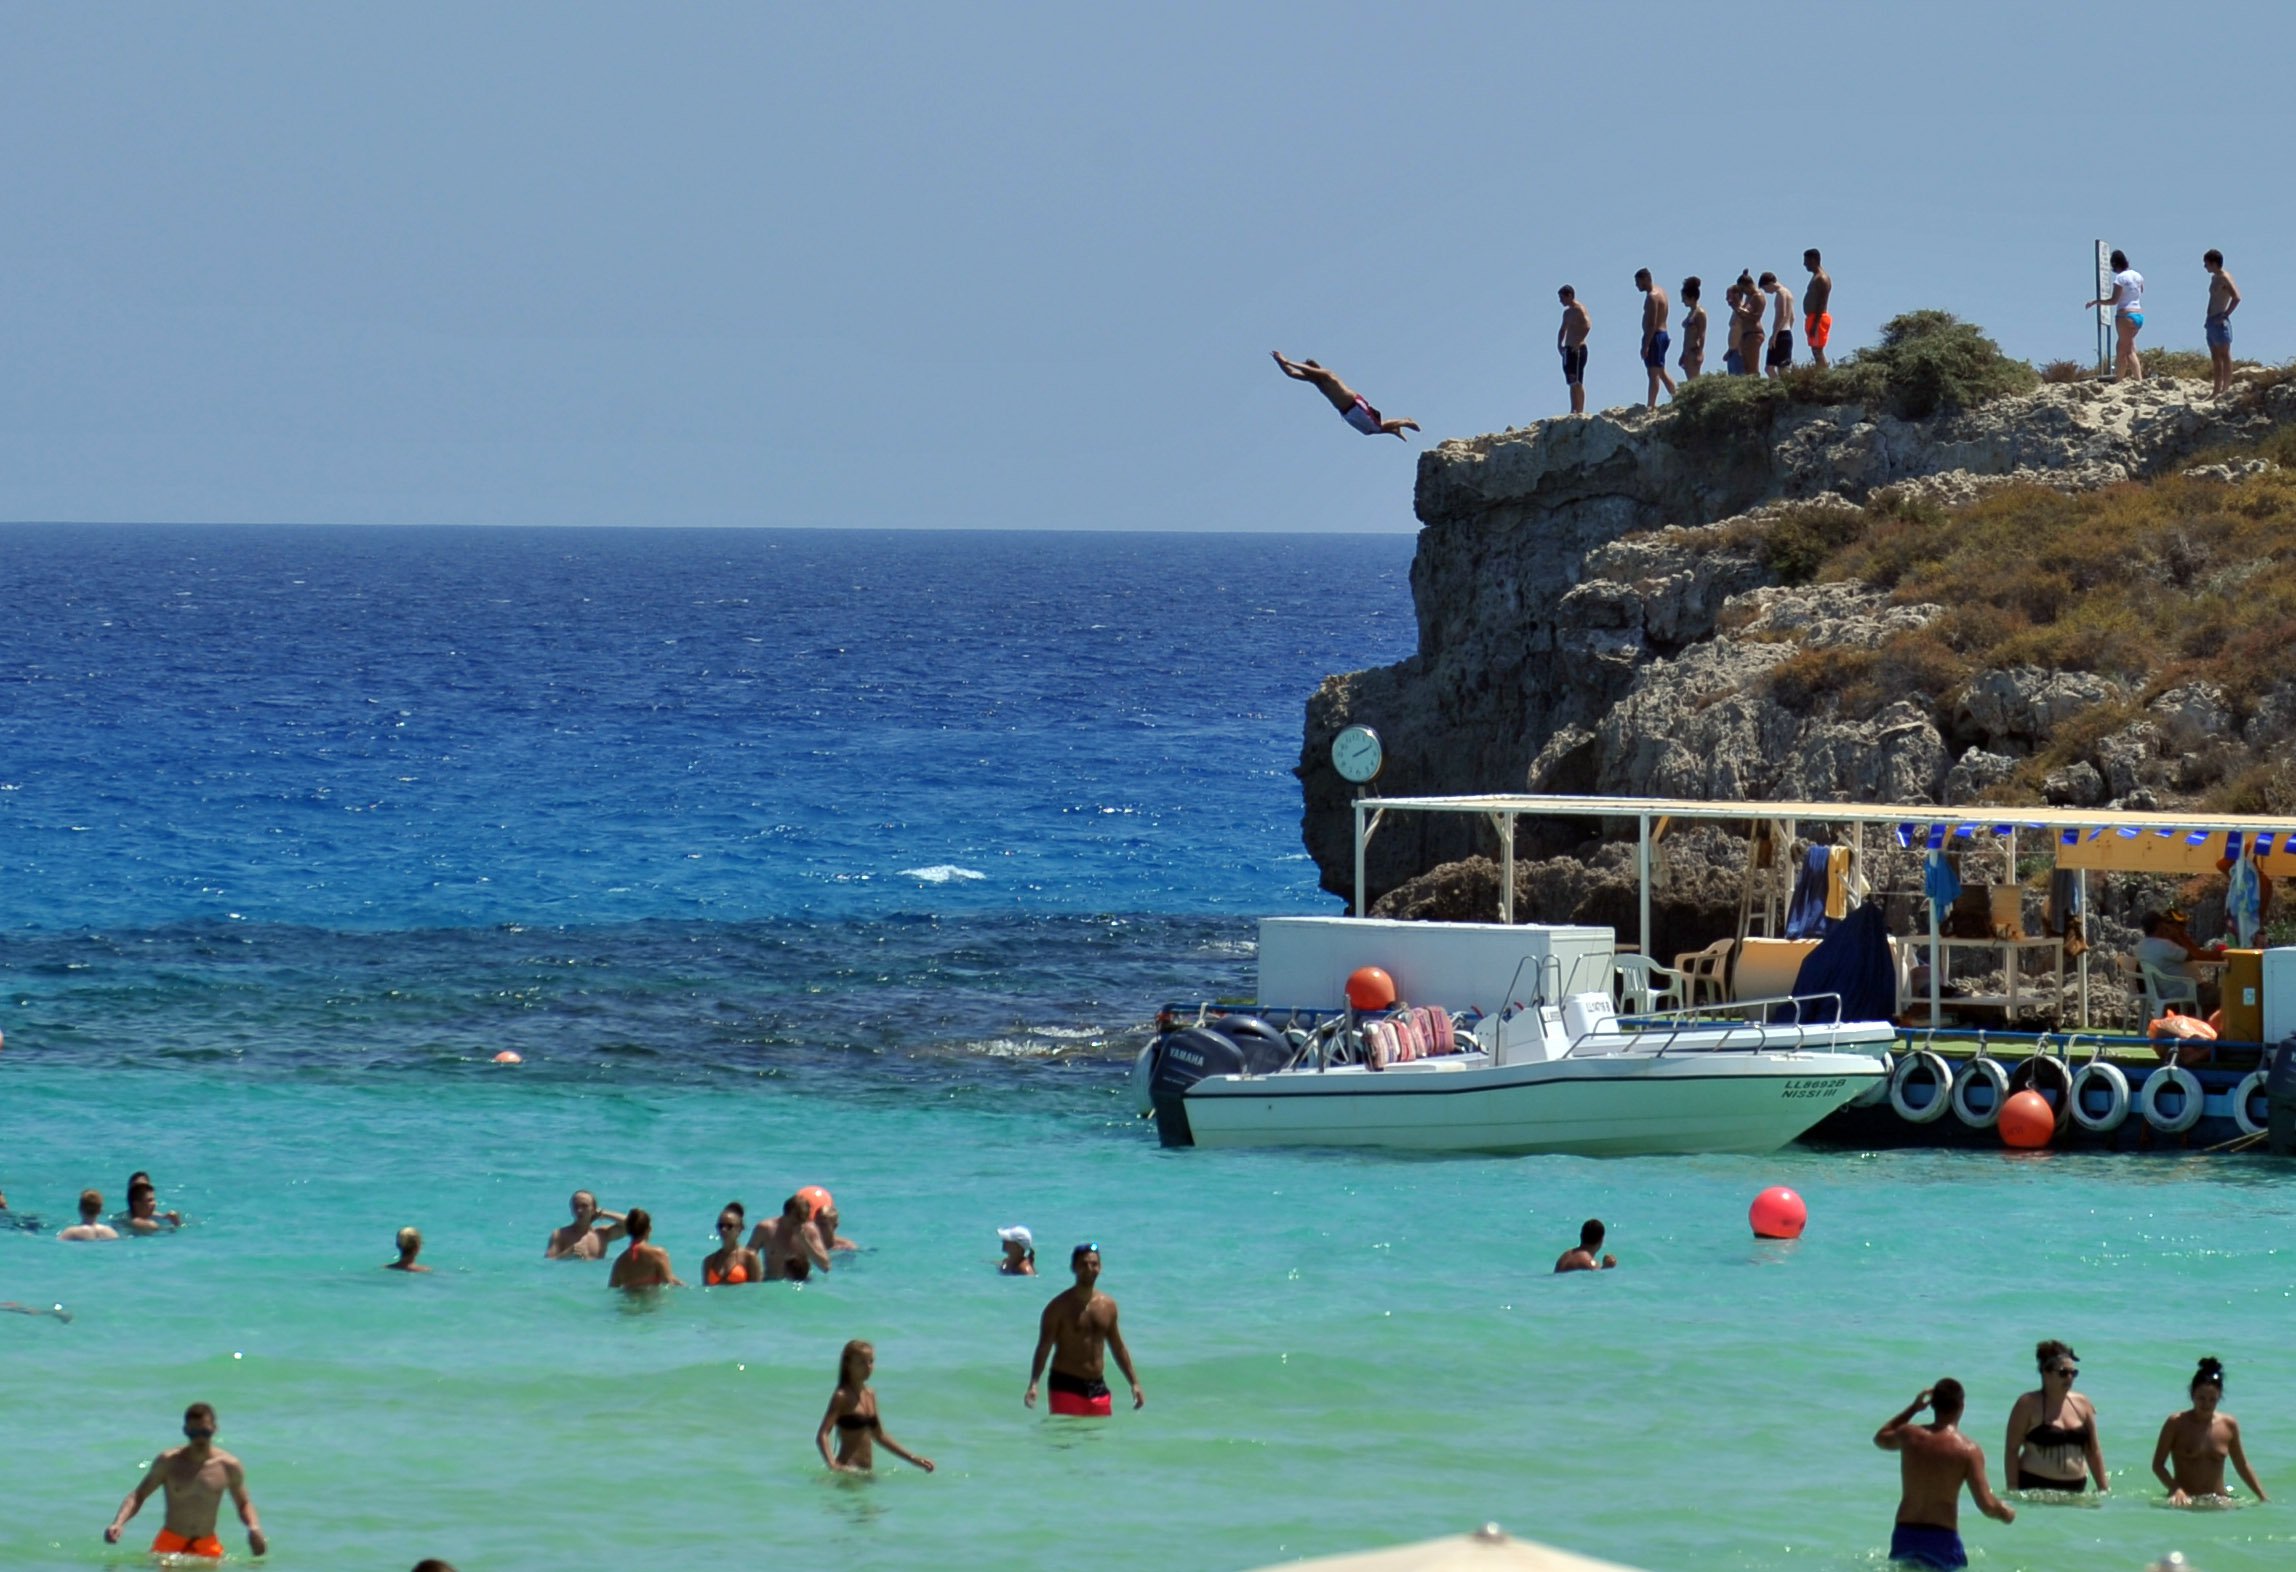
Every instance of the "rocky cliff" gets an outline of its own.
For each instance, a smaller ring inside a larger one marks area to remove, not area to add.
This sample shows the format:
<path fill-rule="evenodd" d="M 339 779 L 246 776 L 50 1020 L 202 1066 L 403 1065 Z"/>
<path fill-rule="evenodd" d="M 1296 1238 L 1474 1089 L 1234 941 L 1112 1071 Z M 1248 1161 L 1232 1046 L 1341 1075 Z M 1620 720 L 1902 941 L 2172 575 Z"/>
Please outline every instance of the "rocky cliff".
<path fill-rule="evenodd" d="M 1308 702 L 1301 765 L 1304 840 L 1330 892 L 1352 894 L 1351 789 L 1329 765 L 1329 742 L 1348 723 L 1374 725 L 1387 747 L 1382 795 L 1537 790 L 1708 797 L 1929 802 L 2032 799 L 2142 805 L 2220 786 L 2243 765 L 2225 746 L 2271 752 L 2296 726 L 2296 685 L 2285 642 L 2251 653 L 2268 678 L 2231 695 L 2167 656 L 2147 666 L 2063 656 L 2047 638 L 1978 638 L 1960 615 L 1947 635 L 1930 628 L 1964 596 L 1927 600 L 1842 570 L 1836 553 L 1864 538 L 1935 540 L 2003 521 L 1964 522 L 2018 489 L 2085 494 L 2166 475 L 2198 497 L 2278 477 L 2274 463 L 2242 454 L 2296 416 L 2296 385 L 2269 374 L 2246 379 L 2221 401 L 2193 380 L 2063 384 L 1920 420 L 1853 405 L 1772 404 L 1750 429 L 1718 429 L 1695 410 L 1611 411 L 1440 445 L 1420 457 L 1414 505 L 1423 528 L 1412 572 L 1420 649 L 1401 665 L 1329 677 Z M 1371 846 L 1368 880 L 1374 899 L 1438 865 L 1492 850 L 1490 835 L 1462 818 L 1390 817 Z M 2241 567 L 2173 529 L 2135 545 L 2200 597 Z M 2080 618 L 2084 572 L 2056 572 L 2069 586 L 2003 614 L 2028 632 Z M 2185 479 L 2184 469 L 2213 449 L 2220 462 Z M 1525 857 L 1571 850 L 1560 841 L 1524 847 Z"/>

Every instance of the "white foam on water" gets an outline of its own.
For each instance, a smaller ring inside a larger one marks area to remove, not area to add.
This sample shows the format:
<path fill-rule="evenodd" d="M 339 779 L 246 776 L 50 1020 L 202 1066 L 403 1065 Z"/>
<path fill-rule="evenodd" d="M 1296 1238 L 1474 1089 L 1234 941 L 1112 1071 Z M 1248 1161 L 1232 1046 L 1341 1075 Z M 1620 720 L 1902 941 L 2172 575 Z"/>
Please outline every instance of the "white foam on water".
<path fill-rule="evenodd" d="M 949 864 L 941 864 L 923 867 L 899 870 L 900 875 L 933 884 L 943 884 L 952 882 L 985 880 L 987 876 L 984 872 Z"/>

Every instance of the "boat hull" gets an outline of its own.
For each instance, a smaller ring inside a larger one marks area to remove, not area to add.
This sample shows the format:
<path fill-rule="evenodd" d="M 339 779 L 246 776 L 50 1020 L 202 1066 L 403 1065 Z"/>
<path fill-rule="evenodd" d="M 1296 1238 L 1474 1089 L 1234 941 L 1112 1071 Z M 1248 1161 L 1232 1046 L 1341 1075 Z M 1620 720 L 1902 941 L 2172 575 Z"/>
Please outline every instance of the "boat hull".
<path fill-rule="evenodd" d="M 1296 1071 L 1274 1075 L 1210 1077 L 1187 1088 L 1184 1108 L 1194 1144 L 1210 1148 L 1281 1146 L 1367 1147 L 1414 1151 L 1605 1156 L 1772 1152 L 1784 1146 L 1884 1078 L 1879 1042 L 1872 1057 L 1856 1051 L 1610 1056 L 1492 1068 Z"/>

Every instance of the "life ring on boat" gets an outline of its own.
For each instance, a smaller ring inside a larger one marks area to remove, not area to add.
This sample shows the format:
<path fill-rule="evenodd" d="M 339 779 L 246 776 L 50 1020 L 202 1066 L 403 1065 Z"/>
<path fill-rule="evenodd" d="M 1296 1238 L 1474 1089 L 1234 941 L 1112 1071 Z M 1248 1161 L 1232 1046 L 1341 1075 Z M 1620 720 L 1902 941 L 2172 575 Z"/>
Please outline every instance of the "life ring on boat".
<path fill-rule="evenodd" d="M 1970 1060 L 1954 1080 L 1951 1104 L 1958 1119 L 1971 1129 L 1988 1129 L 1995 1126 L 2008 1096 L 2008 1071 L 1999 1061 L 1980 1053 Z M 1990 1103 L 1982 1108 L 1976 1107 L 1970 1095 L 1973 1087 L 1981 1082 L 1990 1091 Z"/>
<path fill-rule="evenodd" d="M 2243 1136 L 2253 1136 L 2264 1133 L 2269 1124 L 2269 1101 L 2266 1091 L 2269 1073 L 2260 1067 L 2240 1081 L 2231 1092 L 2231 1110 L 2234 1119 Z M 2263 1101 L 2265 1112 L 2261 1119 L 2251 1111 L 2251 1102 Z"/>
<path fill-rule="evenodd" d="M 2068 1100 L 2073 1121 L 2092 1134 L 2110 1134 L 2118 1130 L 2128 1115 L 2131 1099 L 2127 1077 L 2117 1066 L 2103 1059 L 2093 1059 L 2073 1073 Z M 2107 1105 L 2101 1113 L 2092 1114 L 2086 1106 L 2085 1095 L 2092 1082 L 2106 1088 Z"/>
<path fill-rule="evenodd" d="M 2072 1117 L 2074 1072 L 2064 1060 L 2036 1051 L 2009 1074 L 2009 1089 L 2012 1094 L 2020 1090 L 2030 1089 L 2047 1097 L 2047 1090 L 2043 1087 L 2044 1071 L 2056 1081 L 2057 1098 L 2055 1103 L 2056 1129 L 2061 1132 Z"/>
<path fill-rule="evenodd" d="M 1942 1056 L 1931 1050 L 1923 1049 L 1907 1056 L 1898 1063 L 1889 1082 L 1889 1103 L 1899 1117 L 1912 1124 L 1928 1124 L 1941 1117 L 1952 1100 L 1953 1073 Z M 1918 1075 L 1928 1075 L 1934 1083 L 1934 1093 L 1927 1102 L 1917 1106 L 1907 1097 L 1907 1088 Z"/>
<path fill-rule="evenodd" d="M 1897 1060 L 1893 1053 L 1885 1050 L 1881 1056 L 1883 1067 L 1882 1073 L 1873 1083 L 1862 1090 L 1852 1099 L 1849 1106 L 1859 1108 L 1877 1107 L 1888 1099 Z"/>
<path fill-rule="evenodd" d="M 2183 1134 L 2197 1123 L 2203 1113 L 2203 1092 L 2197 1077 L 2181 1066 L 2170 1064 L 2155 1070 L 2147 1077 L 2137 1097 L 2137 1108 L 2148 1124 L 2161 1133 L 2174 1135 Z M 2181 1092 L 2184 1101 L 2175 1116 L 2164 1115 L 2159 1109 L 2160 1095 L 2164 1087 L 2172 1086 Z"/>

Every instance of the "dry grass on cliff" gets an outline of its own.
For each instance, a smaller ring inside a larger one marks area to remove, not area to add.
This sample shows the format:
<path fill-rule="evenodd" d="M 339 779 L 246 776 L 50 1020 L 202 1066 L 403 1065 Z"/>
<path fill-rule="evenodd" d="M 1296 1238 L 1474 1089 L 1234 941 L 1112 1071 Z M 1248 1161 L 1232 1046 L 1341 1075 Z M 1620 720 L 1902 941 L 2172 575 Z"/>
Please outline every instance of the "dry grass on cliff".
<path fill-rule="evenodd" d="M 1886 591 L 1897 604 L 1938 604 L 1944 612 L 1924 628 L 1899 634 L 1875 650 L 1805 649 L 1772 670 L 1772 695 L 1802 713 L 1830 705 L 1848 718 L 1866 718 L 1900 697 L 1941 708 L 1980 670 L 2021 665 L 2091 671 L 2122 678 L 2143 694 L 2197 679 L 2222 686 L 2239 716 L 2266 687 L 2296 674 L 2296 468 L 2229 483 L 2177 476 L 2074 495 L 2037 487 L 2004 488 L 1941 519 L 1884 502 L 1863 511 L 1863 527 L 1816 566 L 1817 580 L 1860 582 Z M 2286 430 L 2262 446 L 2216 457 L 2296 457 L 2296 430 Z M 2062 733 L 2051 752 L 2075 757 L 2092 726 Z M 2243 796 L 2256 796 L 2269 782 L 2234 782 Z M 2099 714 L 2092 719 L 2107 731 L 2130 717 Z"/>

